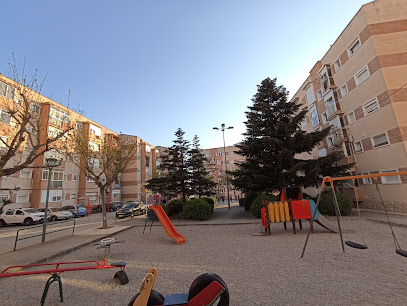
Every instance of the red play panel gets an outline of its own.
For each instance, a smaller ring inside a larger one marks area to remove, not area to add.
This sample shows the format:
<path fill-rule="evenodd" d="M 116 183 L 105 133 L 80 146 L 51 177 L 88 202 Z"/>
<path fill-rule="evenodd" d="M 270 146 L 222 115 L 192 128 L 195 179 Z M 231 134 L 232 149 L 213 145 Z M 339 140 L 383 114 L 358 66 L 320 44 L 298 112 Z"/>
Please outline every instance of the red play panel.
<path fill-rule="evenodd" d="M 309 202 L 308 200 L 292 200 L 291 203 L 293 219 L 295 220 L 304 219 L 311 219 L 311 213 L 310 209 Z"/>

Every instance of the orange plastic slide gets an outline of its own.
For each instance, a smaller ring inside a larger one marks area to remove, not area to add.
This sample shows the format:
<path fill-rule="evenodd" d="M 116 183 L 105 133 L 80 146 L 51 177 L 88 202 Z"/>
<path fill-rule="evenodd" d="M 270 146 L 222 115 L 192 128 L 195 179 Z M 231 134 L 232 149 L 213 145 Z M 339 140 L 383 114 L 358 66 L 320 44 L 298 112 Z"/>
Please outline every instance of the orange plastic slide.
<path fill-rule="evenodd" d="M 162 205 L 151 205 L 149 208 L 153 210 L 167 233 L 169 237 L 175 239 L 177 244 L 180 244 L 185 243 L 185 237 L 179 234 L 175 229 L 172 223 L 165 212 L 161 206 Z"/>

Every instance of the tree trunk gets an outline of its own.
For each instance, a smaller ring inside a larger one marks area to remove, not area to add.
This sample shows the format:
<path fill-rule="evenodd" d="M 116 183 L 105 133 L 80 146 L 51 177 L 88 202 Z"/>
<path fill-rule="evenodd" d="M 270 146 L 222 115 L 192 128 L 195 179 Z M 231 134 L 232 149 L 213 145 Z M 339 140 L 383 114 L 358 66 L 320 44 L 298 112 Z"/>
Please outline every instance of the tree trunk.
<path fill-rule="evenodd" d="M 105 229 L 109 228 L 107 222 L 106 204 L 105 203 L 105 187 L 101 187 L 100 190 L 102 206 L 102 228 Z"/>

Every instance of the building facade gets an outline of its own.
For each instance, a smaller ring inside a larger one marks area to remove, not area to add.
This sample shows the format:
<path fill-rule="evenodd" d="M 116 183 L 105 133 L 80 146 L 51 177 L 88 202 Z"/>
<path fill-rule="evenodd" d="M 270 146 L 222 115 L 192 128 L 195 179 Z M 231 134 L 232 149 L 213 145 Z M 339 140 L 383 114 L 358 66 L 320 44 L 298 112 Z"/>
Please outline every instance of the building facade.
<path fill-rule="evenodd" d="M 302 128 L 307 131 L 313 131 L 331 126 L 331 133 L 306 159 L 326 155 L 338 150 L 345 155 L 341 163 L 354 164 L 350 170 L 351 174 L 371 174 L 407 170 L 407 6 L 405 0 L 377 0 L 363 5 L 324 56 L 311 70 L 308 77 L 292 98 L 308 109 L 308 115 L 302 124 Z M 391 211 L 407 212 L 407 176 L 392 176 L 378 178 L 379 187 L 386 205 Z M 362 179 L 357 182 L 356 194 L 359 200 L 363 200 L 363 206 L 369 208 L 382 209 L 374 182 L 370 179 Z M 344 191 L 355 199 L 354 189 L 344 187 Z"/>
<path fill-rule="evenodd" d="M 146 196 L 141 189 L 142 184 L 149 179 L 156 168 L 156 148 L 137 136 L 118 134 L 91 120 L 42 95 L 38 94 L 0 74 L 0 137 L 8 143 L 12 140 L 13 121 L 7 114 L 8 104 L 13 103 L 19 103 L 19 89 L 23 88 L 27 92 L 32 93 L 36 103 L 31 103 L 32 112 L 37 114 L 40 128 L 31 133 L 40 133 L 40 137 L 43 141 L 61 131 L 67 124 L 71 124 L 75 129 L 82 130 L 86 136 L 93 150 L 99 150 L 104 143 L 109 144 L 121 138 L 137 143 L 138 149 L 136 154 L 132 157 L 132 161 L 126 169 L 106 191 L 106 195 L 109 201 L 145 200 Z M 31 168 L 26 168 L 19 171 L 10 176 L 4 176 L 0 178 L 0 201 L 10 200 L 12 204 L 8 207 L 30 207 L 37 208 L 45 206 L 48 178 L 48 169 L 42 168 L 47 157 L 55 157 L 61 159 L 61 164 L 52 171 L 52 179 L 49 200 L 49 206 L 58 207 L 77 203 L 78 199 L 89 196 L 99 196 L 99 189 L 93 181 L 71 161 L 67 160 L 61 155 L 55 156 L 56 153 L 47 152 L 36 158 Z M 22 148 L 10 162 L 17 161 L 30 153 L 30 148 L 23 144 Z M 0 154 L 5 152 L 7 148 L 4 143 L 0 143 Z"/>
<path fill-rule="evenodd" d="M 235 169 L 237 163 L 243 161 L 243 157 L 235 153 L 238 149 L 237 147 L 233 146 L 225 147 L 225 152 L 223 147 L 206 149 L 203 149 L 202 152 L 208 160 L 209 164 L 207 168 L 215 183 L 217 183 L 217 190 L 216 197 L 219 199 L 227 199 L 226 176 L 226 170 L 230 171 Z M 243 196 L 240 191 L 235 189 L 233 185 L 229 183 L 229 196 L 231 200 L 237 200 Z M 225 159 L 225 153 L 226 151 L 226 162 Z"/>

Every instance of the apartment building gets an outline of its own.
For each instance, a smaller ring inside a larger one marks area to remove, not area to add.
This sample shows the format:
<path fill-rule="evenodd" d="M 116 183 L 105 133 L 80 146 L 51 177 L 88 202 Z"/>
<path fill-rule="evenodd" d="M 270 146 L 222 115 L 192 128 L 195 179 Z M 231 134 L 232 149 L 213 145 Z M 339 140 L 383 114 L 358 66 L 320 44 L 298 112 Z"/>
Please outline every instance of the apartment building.
<path fill-rule="evenodd" d="M 36 103 L 32 103 L 32 111 L 37 113 L 41 128 L 39 129 L 40 137 L 43 140 L 61 131 L 67 124 L 71 124 L 77 129 L 83 130 L 93 150 L 99 150 L 104 143 L 110 144 L 121 138 L 136 143 L 138 147 L 137 153 L 133 156 L 132 161 L 126 169 L 106 191 L 106 196 L 109 201 L 128 200 L 145 200 L 140 188 L 141 184 L 151 177 L 152 171 L 156 169 L 155 148 L 137 136 L 119 134 L 44 96 L 24 88 L 29 92 L 34 93 Z M 93 181 L 71 161 L 65 159 L 61 154 L 47 152 L 35 160 L 32 168 L 23 169 L 8 177 L 0 177 L 0 200 L 10 200 L 13 204 L 9 207 L 31 207 L 36 208 L 45 206 L 48 178 L 48 169 L 38 168 L 43 166 L 47 157 L 58 157 L 61 161 L 60 165 L 53 170 L 49 200 L 50 206 L 59 207 L 76 203 L 79 198 L 94 196 L 99 196 L 99 189 Z M 20 103 L 17 89 L 20 85 L 0 74 L 0 101 L 4 105 L 0 105 L 0 136 L 8 142 L 12 137 L 6 133 L 12 132 L 13 121 L 7 113 L 4 103 Z M 13 159 L 17 161 L 31 150 L 25 146 Z M 0 144 L 0 153 L 6 150 L 5 144 Z M 93 161 L 95 168 L 99 161 Z"/>
<path fill-rule="evenodd" d="M 226 170 L 230 171 L 235 169 L 238 162 L 243 161 L 243 157 L 234 153 L 239 149 L 234 146 L 229 146 L 225 148 L 225 152 L 223 147 L 206 149 L 203 149 L 202 152 L 210 163 L 207 168 L 209 170 L 209 174 L 213 177 L 214 182 L 218 184 L 216 196 L 220 199 L 227 199 L 226 176 L 225 177 Z M 235 189 L 233 185 L 229 183 L 229 195 L 231 199 L 238 199 L 242 197 L 241 191 Z M 225 159 L 225 153 L 226 151 L 226 162 Z"/>
<path fill-rule="evenodd" d="M 405 0 L 377 0 L 363 5 L 323 57 L 314 65 L 307 78 L 292 99 L 304 105 L 308 110 L 308 115 L 302 124 L 303 130 L 312 131 L 331 126 L 331 134 L 311 153 L 311 157 L 324 156 L 335 151 L 343 152 L 344 156 L 342 163 L 355 164 L 349 171 L 353 174 L 370 174 L 407 170 L 407 4 Z M 391 176 L 378 179 L 379 187 L 386 205 L 391 211 L 407 212 L 407 176 Z M 370 178 L 357 181 L 356 193 L 359 200 L 363 200 L 363 207 L 382 209 L 374 182 Z M 354 191 L 344 186 L 344 191 L 355 199 Z"/>

